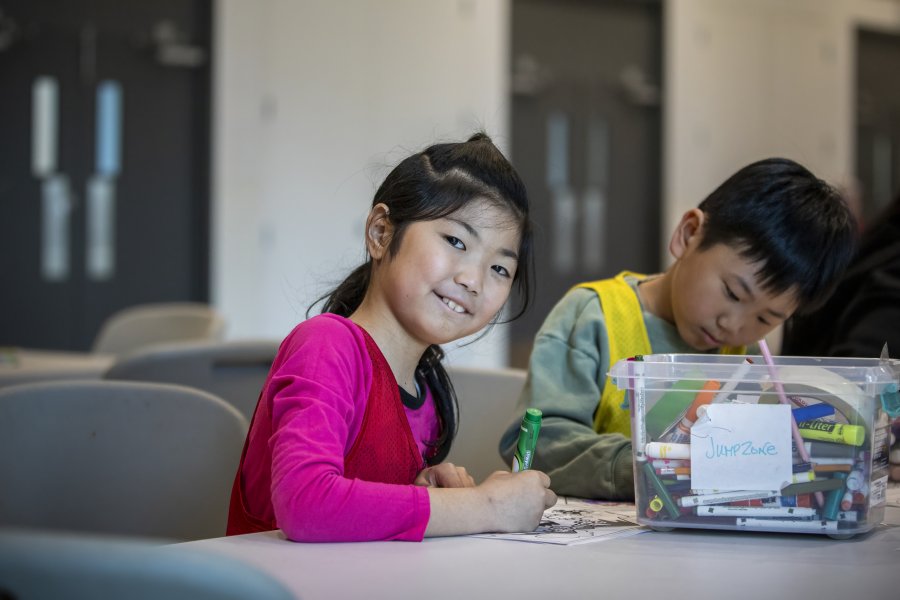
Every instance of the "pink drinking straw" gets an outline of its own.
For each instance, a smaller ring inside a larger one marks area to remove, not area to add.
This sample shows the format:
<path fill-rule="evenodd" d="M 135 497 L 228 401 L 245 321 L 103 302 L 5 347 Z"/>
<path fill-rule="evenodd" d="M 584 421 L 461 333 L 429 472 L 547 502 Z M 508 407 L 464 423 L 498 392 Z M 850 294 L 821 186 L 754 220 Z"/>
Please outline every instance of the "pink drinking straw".
<path fill-rule="evenodd" d="M 761 339 L 758 343 L 768 368 L 771 377 L 781 403 L 790 406 L 791 404 L 787 397 L 782 384 L 778 376 L 772 356 L 765 339 Z M 792 412 L 791 414 L 791 423 L 793 439 L 799 454 L 803 462 L 810 463 L 810 458 Z M 815 493 L 816 500 L 819 506 L 824 506 L 824 494 L 820 491 Z"/>

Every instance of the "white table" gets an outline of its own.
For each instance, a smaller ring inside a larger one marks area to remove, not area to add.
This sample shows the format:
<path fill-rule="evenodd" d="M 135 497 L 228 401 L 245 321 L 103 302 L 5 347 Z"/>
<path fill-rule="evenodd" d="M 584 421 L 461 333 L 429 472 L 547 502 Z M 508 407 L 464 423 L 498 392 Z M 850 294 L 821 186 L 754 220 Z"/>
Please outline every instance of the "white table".
<path fill-rule="evenodd" d="M 538 598 L 545 600 L 584 598 L 643 600 L 742 600 L 897 600 L 900 596 L 900 507 L 887 507 L 884 525 L 851 540 L 834 540 L 825 536 L 685 530 L 662 533 L 650 531 L 631 537 L 573 546 L 561 546 L 465 537 L 429 539 L 421 543 L 379 542 L 344 544 L 303 544 L 286 541 L 279 531 L 192 542 L 178 545 L 237 557 L 271 574 L 301 599 L 381 598 L 448 599 L 457 600 Z"/>
<path fill-rule="evenodd" d="M 10 347 L 1 347 L 0 352 L 0 387 L 4 387 L 24 383 L 65 379 L 98 379 L 113 363 L 116 356 L 81 352 L 70 352 Z"/>

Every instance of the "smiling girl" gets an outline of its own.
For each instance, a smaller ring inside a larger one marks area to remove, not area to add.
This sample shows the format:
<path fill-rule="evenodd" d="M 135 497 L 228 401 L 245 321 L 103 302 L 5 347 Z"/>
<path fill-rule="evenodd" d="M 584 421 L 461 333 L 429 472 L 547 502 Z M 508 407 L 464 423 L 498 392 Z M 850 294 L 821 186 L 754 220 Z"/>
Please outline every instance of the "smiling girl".
<path fill-rule="evenodd" d="M 296 326 L 282 343 L 260 396 L 233 488 L 227 534 L 232 535 L 279 528 L 294 541 L 420 540 L 424 537 L 495 531 L 531 531 L 537 526 L 544 509 L 556 503 L 546 475 L 538 471 L 496 472 L 476 487 L 464 467 L 445 462 L 457 426 L 456 397 L 443 366 L 440 345 L 471 335 L 498 318 L 515 283 L 528 299 L 532 239 L 526 189 L 513 168 L 485 134 L 477 134 L 464 143 L 437 144 L 405 159 L 389 174 L 376 193 L 364 228 L 368 260 L 352 272 L 325 300 L 323 313 Z"/>

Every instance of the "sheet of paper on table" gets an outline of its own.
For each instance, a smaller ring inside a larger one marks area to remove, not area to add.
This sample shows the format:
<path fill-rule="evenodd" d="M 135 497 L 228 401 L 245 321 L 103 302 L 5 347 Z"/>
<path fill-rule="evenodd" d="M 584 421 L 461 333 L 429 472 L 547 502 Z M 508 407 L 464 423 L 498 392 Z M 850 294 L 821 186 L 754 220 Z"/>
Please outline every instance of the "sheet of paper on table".
<path fill-rule="evenodd" d="M 501 533 L 477 534 L 472 537 L 565 545 L 604 541 L 637 534 L 646 531 L 637 524 L 635 517 L 635 504 L 605 502 L 565 497 L 560 497 L 556 505 L 545 511 L 540 524 L 535 531 L 527 533 Z"/>

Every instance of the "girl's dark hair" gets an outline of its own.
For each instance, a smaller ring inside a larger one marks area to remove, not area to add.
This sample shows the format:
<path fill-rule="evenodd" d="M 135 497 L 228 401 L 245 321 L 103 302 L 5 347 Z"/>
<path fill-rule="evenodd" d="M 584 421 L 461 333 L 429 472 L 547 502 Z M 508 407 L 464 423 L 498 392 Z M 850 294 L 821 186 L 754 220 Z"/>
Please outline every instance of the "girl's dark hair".
<path fill-rule="evenodd" d="M 525 311 L 532 298 L 531 281 L 533 269 L 533 236 L 526 189 L 517 172 L 485 133 L 476 133 L 465 142 L 436 144 L 401 161 L 388 175 L 376 192 L 371 206 L 384 203 L 395 231 L 387 251 L 391 255 L 396 254 L 406 229 L 411 223 L 439 219 L 452 214 L 474 200 L 488 201 L 506 209 L 512 214 L 521 233 L 518 255 L 518 263 L 513 282 L 518 291 L 521 305 L 510 320 L 517 318 Z M 441 362 L 445 355 L 439 345 L 430 345 L 421 356 L 416 372 L 417 378 L 426 383 L 433 395 L 441 425 L 439 439 L 432 441 L 433 453 L 426 459 L 428 464 L 437 464 L 447 456 L 458 425 L 458 405 L 454 389 Z M 313 306 L 324 300 L 322 311 L 348 317 L 359 307 L 365 296 L 371 277 L 372 262 L 370 257 L 331 292 L 318 299 Z"/>
<path fill-rule="evenodd" d="M 699 205 L 705 216 L 701 250 L 722 242 L 737 250 L 749 261 L 762 263 L 757 275 L 764 289 L 778 294 L 795 288 L 799 304 L 797 314 L 807 313 L 819 306 L 831 295 L 839 278 L 854 255 L 857 239 L 857 226 L 853 216 L 841 195 L 831 186 L 794 161 L 783 158 L 770 158 L 753 163 L 741 169 L 726 180 Z"/>

